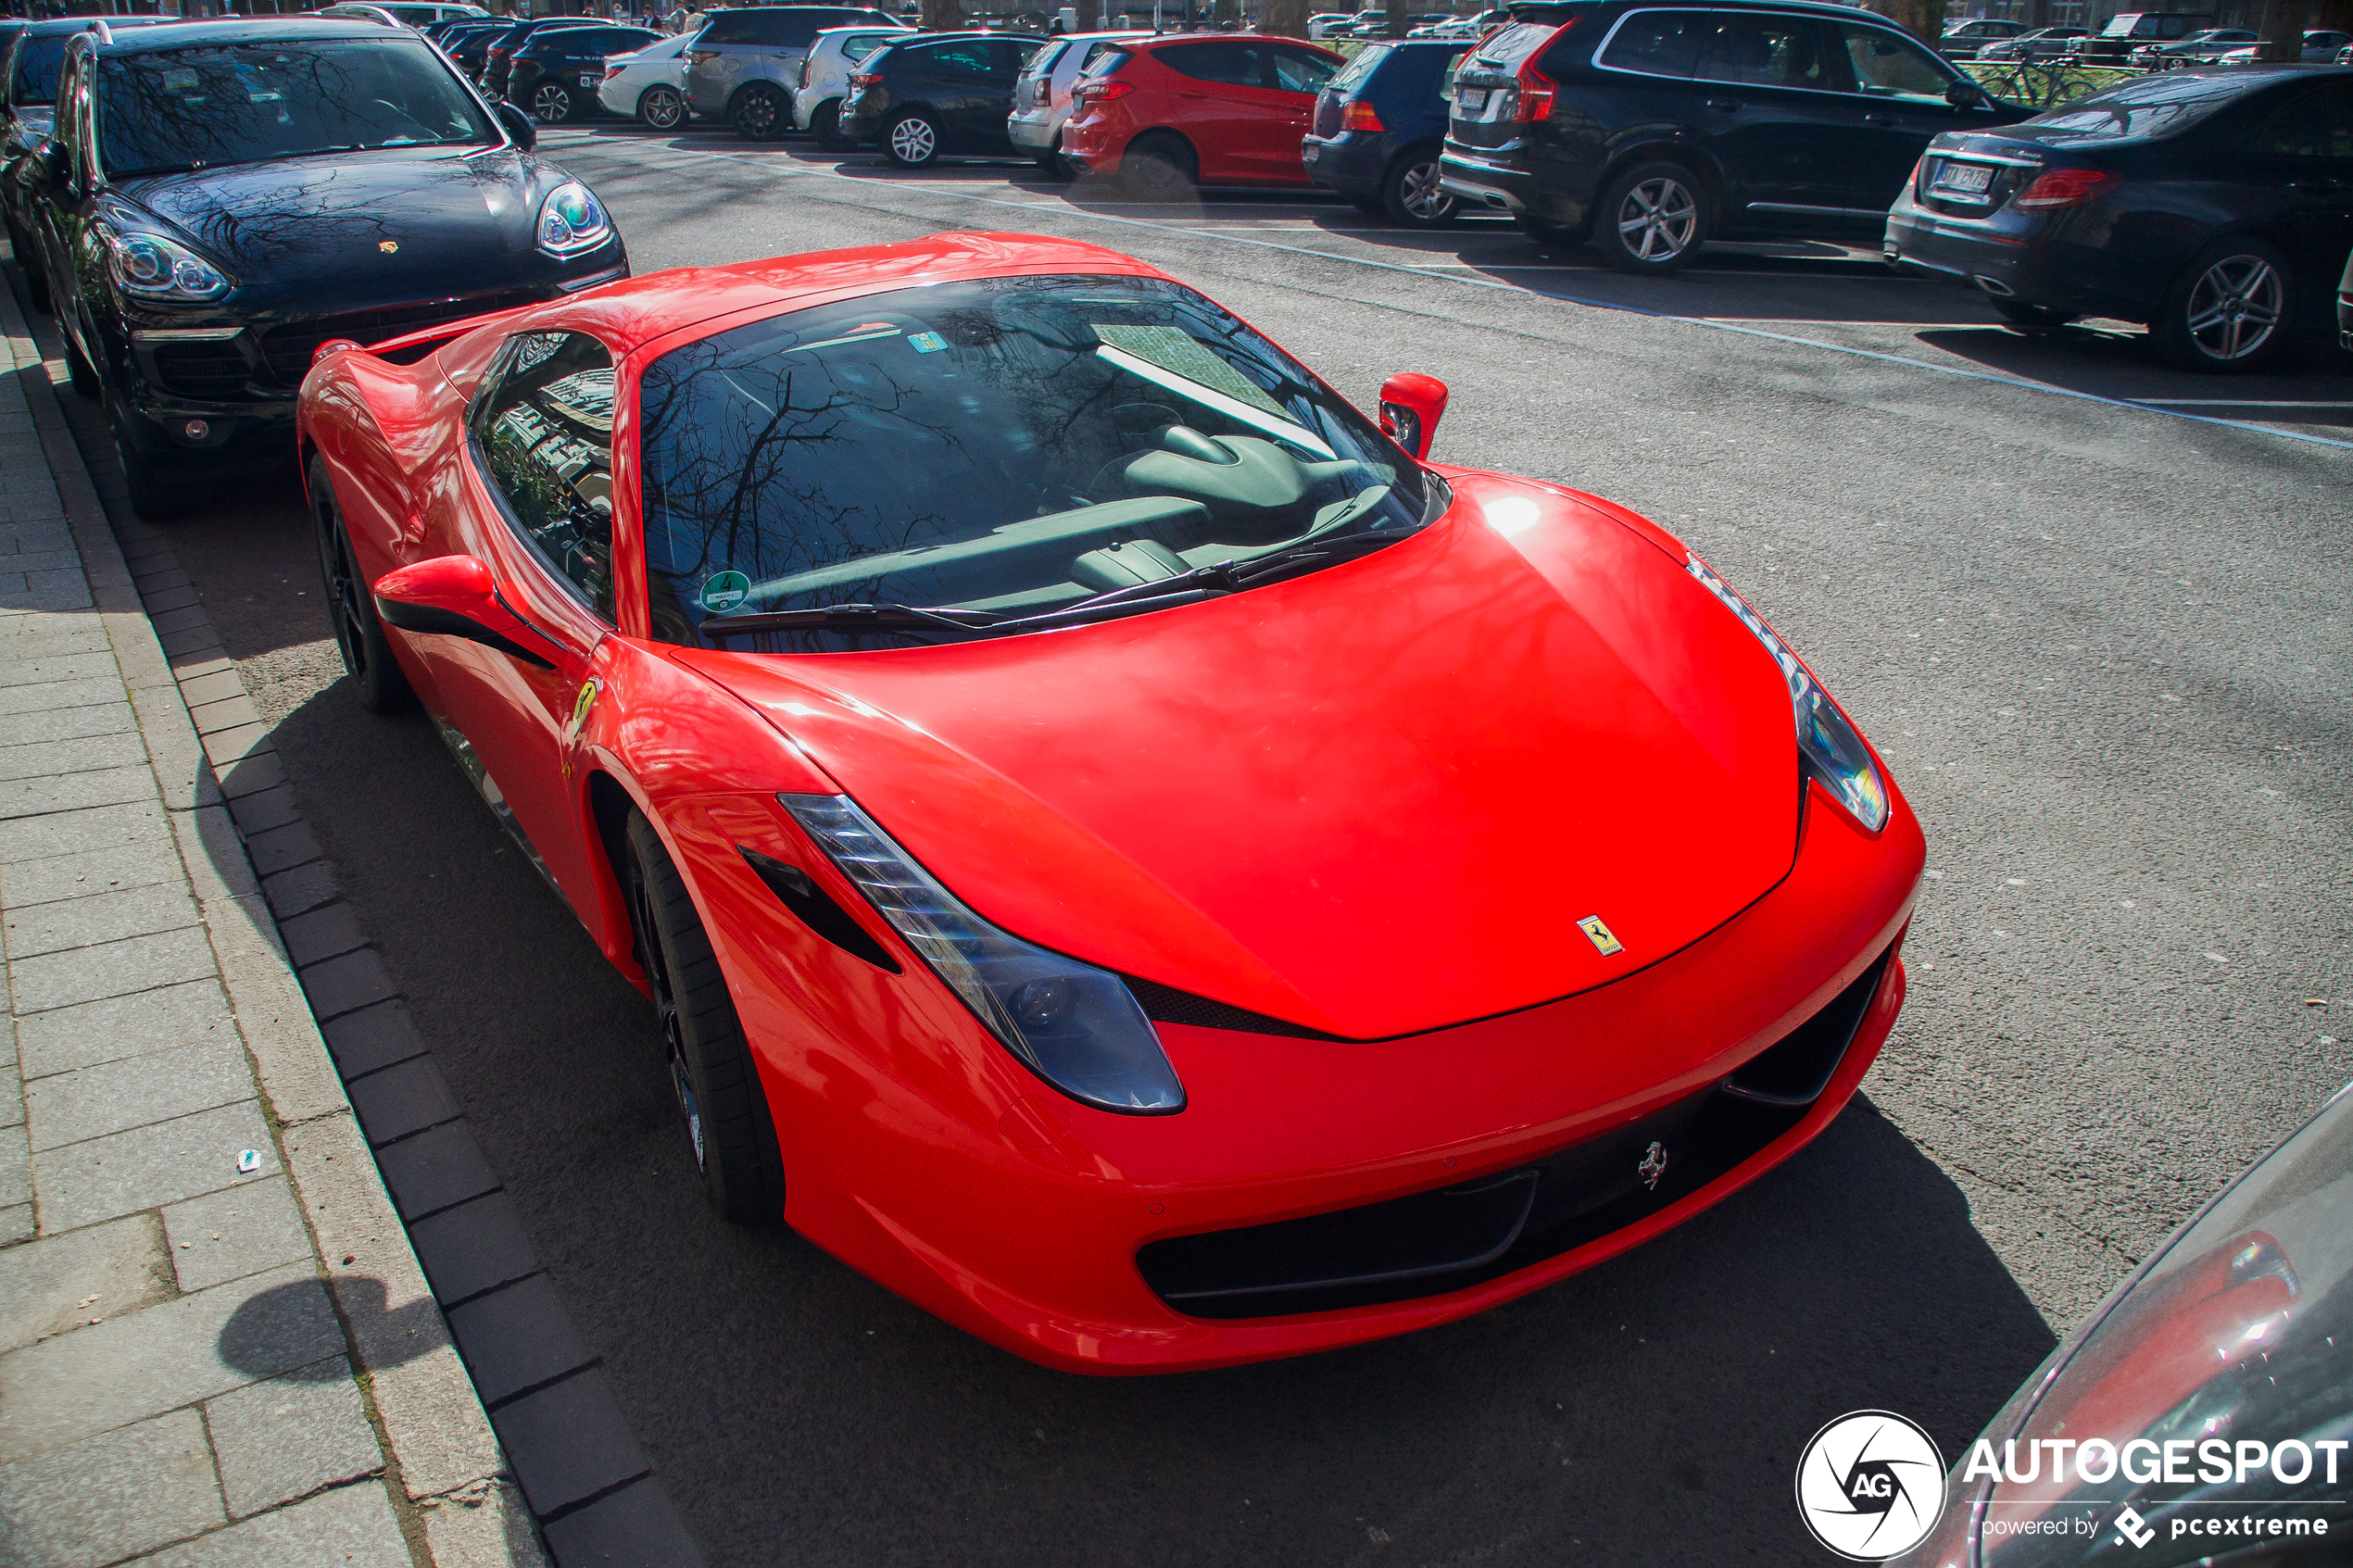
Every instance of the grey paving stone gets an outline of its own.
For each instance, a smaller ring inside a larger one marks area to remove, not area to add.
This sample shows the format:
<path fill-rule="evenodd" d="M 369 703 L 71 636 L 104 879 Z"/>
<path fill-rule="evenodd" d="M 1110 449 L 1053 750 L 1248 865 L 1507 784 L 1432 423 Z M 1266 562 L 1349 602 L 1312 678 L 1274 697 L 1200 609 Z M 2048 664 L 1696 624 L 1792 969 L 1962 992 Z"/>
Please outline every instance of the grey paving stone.
<path fill-rule="evenodd" d="M 124 700 L 125 688 L 118 674 L 111 668 L 103 677 L 37 683 L 15 686 L 0 686 L 0 715 L 17 715 L 116 703 Z"/>
<path fill-rule="evenodd" d="M 256 874 L 265 877 L 284 870 L 321 859 L 321 851 L 307 823 L 298 822 L 248 838 L 246 847 Z"/>
<path fill-rule="evenodd" d="M 410 1568 L 411 1559 L 384 1486 L 373 1482 L 333 1489 L 287 1509 L 267 1513 L 138 1561 L 131 1568 Z"/>
<path fill-rule="evenodd" d="M 0 1462 L 10 1462 L 65 1446 L 94 1434 L 344 1354 L 344 1339 L 322 1283 L 307 1262 L 213 1287 L 0 1356 Z"/>
<path fill-rule="evenodd" d="M 246 1100 L 165 1123 L 51 1149 L 32 1157 L 31 1167 L 40 1199 L 40 1222 L 44 1232 L 52 1234 L 278 1174 L 281 1167 L 256 1100 Z M 241 1175 L 234 1168 L 239 1151 L 249 1148 L 258 1151 L 262 1161 L 255 1173 Z"/>
<path fill-rule="evenodd" d="M 649 1461 L 630 1432 L 600 1369 L 590 1369 L 493 1411 L 491 1418 L 531 1508 L 542 1517 L 650 1472 Z"/>
<path fill-rule="evenodd" d="M 203 1423 L 194 1411 L 181 1410 L 0 1468 L 0 1555 L 24 1568 L 94 1568 L 198 1534 L 225 1522 Z"/>
<path fill-rule="evenodd" d="M 11 1349 L 88 1326 L 92 1318 L 107 1319 L 135 1311 L 172 1295 L 170 1266 L 165 1261 L 162 1231 L 152 1215 L 142 1214 L 0 1250 L 0 1350 Z"/>
<path fill-rule="evenodd" d="M 21 1083 L 17 1060 L 0 1045 L 0 1128 L 22 1127 L 24 1119 Z"/>
<path fill-rule="evenodd" d="M 31 1204 L 28 1201 L 0 1207 L 0 1247 L 9 1246 L 31 1237 L 34 1233 L 34 1217 Z"/>
<path fill-rule="evenodd" d="M 300 820 L 301 815 L 290 786 L 281 785 L 243 796 L 231 801 L 231 809 L 241 831 L 249 836 L 284 826 Z M 5 797 L 0 797 L 0 803 L 5 803 Z"/>
<path fill-rule="evenodd" d="M 322 859 L 264 878 L 262 887 L 274 915 L 283 922 L 304 911 L 338 899 L 342 896 L 331 866 Z"/>
<path fill-rule="evenodd" d="M 158 642 L 167 655 L 176 656 L 184 652 L 219 647 L 218 634 L 208 620 L 173 631 L 168 631 L 158 628 Z"/>
<path fill-rule="evenodd" d="M 10 746 L 134 730 L 135 721 L 125 692 L 107 704 L 39 712 L 0 716 L 0 746 Z"/>
<path fill-rule="evenodd" d="M 162 1220 L 170 1261 L 182 1291 L 193 1291 L 313 1256 L 312 1245 L 291 1186 L 282 1176 L 198 1197 L 163 1209 Z"/>
<path fill-rule="evenodd" d="M 170 840 L 170 829 L 160 804 L 120 804 L 55 814 L 44 818 L 0 822 L 0 866 L 120 847 L 126 845 Z"/>
<path fill-rule="evenodd" d="M 362 930 L 356 911 L 347 902 L 336 902 L 290 919 L 281 918 L 280 932 L 290 959 L 298 966 L 306 966 L 353 950 L 367 944 L 367 934 Z"/>
<path fill-rule="evenodd" d="M 129 889 L 94 893 L 89 897 L 47 902 L 7 912 L 4 923 L 7 957 L 12 960 L 137 936 L 193 927 L 200 923 L 196 906 L 183 887 L 174 883 L 159 883 Z"/>
<path fill-rule="evenodd" d="M 378 954 L 371 948 L 363 948 L 300 969 L 297 975 L 318 1018 L 324 1020 L 393 997 L 398 993 Z"/>
<path fill-rule="evenodd" d="M 460 1122 L 435 1127 L 402 1142 L 375 1151 L 379 1169 L 403 1218 L 413 1223 L 421 1218 L 499 1187 L 499 1183 L 489 1168 L 469 1126 Z"/>
<path fill-rule="evenodd" d="M 58 899 L 85 897 L 107 890 L 184 881 L 185 870 L 169 841 L 150 840 L 113 847 L 25 861 L 0 867 L 0 904 L 12 910 Z"/>
<path fill-rule="evenodd" d="M 661 1482 L 649 1475 L 567 1515 L 545 1527 L 547 1547 L 559 1568 L 703 1568 L 704 1562 Z"/>
<path fill-rule="evenodd" d="M 0 747 L 0 779 L 16 780 L 45 775 L 69 773 L 145 763 L 146 754 L 136 732 L 129 731 L 21 746 Z"/>
<path fill-rule="evenodd" d="M 35 1154 L 128 1129 L 164 1122 L 252 1098 L 256 1087 L 242 1045 L 233 1037 L 222 1036 L 41 1078 L 28 1085 L 26 1096 L 30 1146 Z"/>
<path fill-rule="evenodd" d="M 232 1517 L 245 1517 L 334 1484 L 381 1472 L 384 1460 L 346 1361 L 337 1357 L 287 1377 L 254 1384 L 208 1402 L 205 1410 L 219 1465 L 221 1488 Z"/>
<path fill-rule="evenodd" d="M 19 1048 L 26 1075 L 35 1078 L 211 1038 L 236 1038 L 227 1000 L 216 980 L 199 980 L 28 1016 L 18 1021 Z"/>
<path fill-rule="evenodd" d="M 48 777 L 23 778 L 0 782 L 0 819 L 44 817 L 58 812 L 156 798 L 157 784 L 150 768 L 144 763 L 108 770 L 69 772 Z"/>
<path fill-rule="evenodd" d="M 240 696 L 195 706 L 189 709 L 191 719 L 200 735 L 259 722 L 259 716 L 247 696 Z"/>
<path fill-rule="evenodd" d="M 185 702 L 192 707 L 246 695 L 241 680 L 234 669 L 231 669 L 193 676 L 179 672 L 179 686 Z"/>
<path fill-rule="evenodd" d="M 284 770 L 280 757 L 273 751 L 265 751 L 238 759 L 218 773 L 223 797 L 233 800 L 278 787 L 284 783 Z"/>
<path fill-rule="evenodd" d="M 420 1055 L 346 1084 L 346 1092 L 371 1147 L 382 1147 L 459 1117 L 461 1111 L 432 1057 Z"/>
<path fill-rule="evenodd" d="M 30 1204 L 32 1198 L 31 1164 L 24 1128 L 20 1125 L 0 1131 L 0 1206 L 12 1208 L 21 1204 Z"/>
<path fill-rule="evenodd" d="M 234 665 L 219 643 L 209 645 L 196 645 L 175 650 L 167 650 L 169 665 L 175 678 L 183 681 L 234 669 Z"/>
<path fill-rule="evenodd" d="M 48 652 L 30 657 L 16 655 L 13 650 L 0 649 L 0 686 L 48 684 L 61 681 L 114 678 L 118 672 L 111 648 L 100 638 L 97 646 L 87 651 Z M 14 570 L 20 557 L 0 558 L 0 569 Z"/>
<path fill-rule="evenodd" d="M 487 1194 L 411 1225 L 410 1241 L 432 1285 L 436 1299 L 447 1309 L 490 1290 L 525 1279 L 538 1271 L 538 1262 L 512 1199 L 504 1191 Z"/>
<path fill-rule="evenodd" d="M 396 999 L 341 1016 L 321 1028 L 341 1076 L 347 1081 L 422 1054 L 425 1048 L 404 1002 Z"/>
<path fill-rule="evenodd" d="M 268 726 L 258 721 L 204 734 L 201 738 L 206 754 L 217 768 L 245 756 L 272 749 Z M 211 635 L 208 624 L 204 630 L 206 635 Z"/>
<path fill-rule="evenodd" d="M 142 936 L 9 962 L 9 980 L 17 1011 L 21 1014 L 132 994 L 156 986 L 197 979 L 216 973 L 210 943 L 200 928 Z"/>

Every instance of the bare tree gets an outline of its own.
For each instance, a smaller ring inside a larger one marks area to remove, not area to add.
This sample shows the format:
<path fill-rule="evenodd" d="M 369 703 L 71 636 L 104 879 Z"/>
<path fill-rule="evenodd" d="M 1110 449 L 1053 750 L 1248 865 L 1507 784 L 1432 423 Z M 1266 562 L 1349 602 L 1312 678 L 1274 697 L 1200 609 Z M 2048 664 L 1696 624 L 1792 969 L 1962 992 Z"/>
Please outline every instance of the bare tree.
<path fill-rule="evenodd" d="M 1308 0 L 1260 0 L 1260 31 L 1271 34 L 1301 38 L 1307 37 L 1307 19 L 1310 14 Z"/>
<path fill-rule="evenodd" d="M 1867 0 L 1869 8 L 1888 18 L 1931 44 L 1942 34 L 1944 8 L 1942 0 Z"/>
<path fill-rule="evenodd" d="M 965 19 L 962 0 L 922 0 L 920 20 L 925 31 L 957 31 L 964 27 Z"/>
<path fill-rule="evenodd" d="M 1410 16 L 1407 0 L 1387 0 L 1386 32 L 1390 38 L 1403 38 L 1410 29 Z"/>

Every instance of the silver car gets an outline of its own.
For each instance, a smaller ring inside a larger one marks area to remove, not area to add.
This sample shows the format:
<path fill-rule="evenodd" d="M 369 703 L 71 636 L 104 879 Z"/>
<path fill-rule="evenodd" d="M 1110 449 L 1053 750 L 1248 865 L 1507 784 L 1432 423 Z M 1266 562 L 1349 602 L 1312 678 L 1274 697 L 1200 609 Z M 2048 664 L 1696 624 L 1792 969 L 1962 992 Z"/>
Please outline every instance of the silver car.
<path fill-rule="evenodd" d="M 1046 170 L 1064 179 L 1077 173 L 1060 156 L 1061 129 L 1072 109 L 1071 90 L 1077 78 L 1107 50 L 1123 41 L 1151 35 L 1145 31 L 1106 31 L 1072 34 L 1051 40 L 1033 56 L 1015 82 L 1013 97 L 1013 109 L 1007 120 L 1008 136 L 1015 148 L 1030 155 Z"/>
<path fill-rule="evenodd" d="M 794 126 L 792 95 L 802 61 L 819 31 L 855 25 L 907 31 L 903 23 L 882 11 L 859 7 L 808 6 L 757 6 L 713 10 L 688 52 L 685 85 L 689 105 L 695 116 L 725 119 L 747 139 L 762 140 L 774 138 Z"/>
<path fill-rule="evenodd" d="M 820 148 L 846 151 L 850 144 L 837 135 L 838 109 L 849 90 L 847 78 L 849 69 L 883 45 L 910 34 L 906 28 L 846 27 L 827 30 L 818 33 L 802 59 L 793 97 L 794 123 L 811 132 Z"/>

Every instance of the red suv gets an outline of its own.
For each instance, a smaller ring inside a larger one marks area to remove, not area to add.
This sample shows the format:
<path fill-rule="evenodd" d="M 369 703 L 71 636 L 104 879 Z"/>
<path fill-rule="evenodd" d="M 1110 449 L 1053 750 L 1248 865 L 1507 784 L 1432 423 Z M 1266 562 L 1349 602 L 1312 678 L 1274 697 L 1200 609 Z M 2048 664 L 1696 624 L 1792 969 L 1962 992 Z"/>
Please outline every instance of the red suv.
<path fill-rule="evenodd" d="M 1344 62 L 1333 52 L 1290 39 L 1245 35 L 1180 34 L 1129 43 L 1105 54 L 1073 90 L 1074 109 L 1062 132 L 1065 156 L 1098 174 L 1117 175 L 1134 194 L 1149 199 L 1180 196 L 1194 184 L 1308 185 L 1299 152 L 1321 89 Z"/>

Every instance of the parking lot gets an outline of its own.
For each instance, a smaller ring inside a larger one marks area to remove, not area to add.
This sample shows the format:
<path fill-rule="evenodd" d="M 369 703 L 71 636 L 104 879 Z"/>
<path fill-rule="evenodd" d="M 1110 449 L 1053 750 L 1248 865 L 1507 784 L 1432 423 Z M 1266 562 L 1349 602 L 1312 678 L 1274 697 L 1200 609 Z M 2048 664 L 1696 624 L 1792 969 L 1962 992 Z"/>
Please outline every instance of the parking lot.
<path fill-rule="evenodd" d="M 2228 382 L 2171 372 L 2120 323 L 2026 338 L 1954 285 L 1891 276 L 1874 255 L 1830 246 L 1720 247 L 1675 279 L 1629 279 L 1488 219 L 1409 235 L 1314 195 L 1231 193 L 1182 207 L 1139 207 L 1000 163 L 900 174 L 875 157 L 612 125 L 547 132 L 540 149 L 596 186 L 642 272 L 970 228 L 1078 237 L 1140 257 L 1226 302 L 1367 408 L 1386 373 L 1422 370 L 1453 388 L 1435 458 L 1554 479 L 1626 503 L 1686 538 L 1774 620 L 1877 742 L 1927 826 L 1931 879 L 1908 946 L 1912 998 L 1861 1098 L 1813 1148 L 1702 1219 L 1582 1277 L 1472 1321 L 1409 1339 L 1289 1363 L 1164 1379 L 1094 1381 L 1043 1371 L 969 1340 L 786 1234 L 730 1232 L 703 1210 L 641 998 L 609 968 L 484 813 L 424 720 L 372 721 L 350 699 L 320 612 L 316 554 L 291 469 L 274 491 L 225 497 L 180 527 L 178 552 L 269 722 L 298 796 L 687 1524 L 712 1563 L 1781 1563 L 1812 1559 L 1788 1495 L 1796 1451 L 1829 1416 L 1872 1405 L 1919 1418 L 1953 1454 L 2049 1348 L 2165 1232 L 2353 1075 L 2342 1022 L 2348 791 L 2346 507 L 2353 466 L 2353 377 L 2344 361 Z M 1563 812 L 1609 813 L 1563 782 Z"/>

